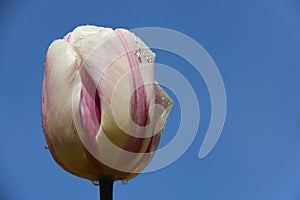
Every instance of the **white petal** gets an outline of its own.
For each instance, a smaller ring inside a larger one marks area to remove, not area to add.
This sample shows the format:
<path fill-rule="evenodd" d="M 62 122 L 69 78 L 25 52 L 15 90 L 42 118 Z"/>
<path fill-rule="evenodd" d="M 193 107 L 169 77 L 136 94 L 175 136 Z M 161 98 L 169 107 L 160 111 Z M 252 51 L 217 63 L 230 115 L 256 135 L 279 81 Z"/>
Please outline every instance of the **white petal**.
<path fill-rule="evenodd" d="M 79 101 L 81 86 L 78 69 L 80 64 L 76 53 L 68 43 L 62 40 L 57 40 L 51 44 L 48 51 L 46 61 L 44 82 L 43 89 L 43 123 L 45 131 L 45 134 L 49 148 L 54 158 L 62 168 L 78 176 L 93 180 L 97 175 L 93 167 L 86 158 L 85 149 L 80 140 L 77 134 L 76 128 L 74 124 L 72 109 L 72 101 Z M 73 96 L 73 88 L 75 92 Z"/>

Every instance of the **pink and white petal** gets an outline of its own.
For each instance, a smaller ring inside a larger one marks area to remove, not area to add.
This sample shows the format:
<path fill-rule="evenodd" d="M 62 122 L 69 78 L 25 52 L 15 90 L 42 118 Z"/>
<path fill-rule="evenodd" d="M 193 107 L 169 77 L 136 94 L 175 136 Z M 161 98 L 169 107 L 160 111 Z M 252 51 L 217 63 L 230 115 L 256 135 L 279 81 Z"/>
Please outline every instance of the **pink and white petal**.
<path fill-rule="evenodd" d="M 80 62 L 76 53 L 70 45 L 63 40 L 58 40 L 53 42 L 49 48 L 46 59 L 45 68 L 45 72 L 43 90 L 43 99 L 42 103 L 43 121 L 44 130 L 48 146 L 54 158 L 60 166 L 71 173 L 84 178 L 92 179 L 96 176 L 96 171 L 86 158 L 85 150 L 77 133 L 73 118 L 72 107 L 72 99 L 79 99 L 80 97 L 81 83 L 77 81 L 79 76 L 79 72 L 78 70 Z M 73 90 L 75 95 L 72 94 Z"/>
<path fill-rule="evenodd" d="M 50 129 L 52 124 L 54 126 L 63 124 L 65 121 L 60 119 L 69 119 L 66 121 L 71 121 L 70 118 L 72 115 L 72 105 L 71 100 L 72 90 L 75 83 L 75 80 L 79 75 L 78 71 L 79 65 L 76 52 L 74 52 L 71 46 L 66 42 L 62 40 L 56 40 L 50 46 L 47 54 L 45 66 L 45 71 L 43 91 L 44 103 L 43 101 L 44 124 Z"/>
<path fill-rule="evenodd" d="M 142 152 L 146 150 L 151 140 L 150 138 L 146 139 L 143 137 L 152 133 L 154 128 L 145 128 L 146 125 L 149 119 L 149 104 L 154 103 L 153 88 L 154 79 L 153 64 L 142 68 L 140 64 L 137 61 L 134 52 L 130 48 L 136 48 L 133 36 L 131 33 L 127 32 L 124 33 L 120 31 L 117 34 L 122 45 L 121 49 L 123 55 L 118 58 L 107 68 L 105 73 L 100 80 L 99 89 L 100 91 L 102 110 L 101 130 L 97 136 L 97 141 L 99 148 L 114 149 L 113 145 L 121 147 L 121 149 L 115 148 L 114 155 L 109 159 L 107 161 L 114 165 L 115 168 L 121 168 L 124 170 L 130 170 L 140 159 L 142 155 L 140 154 L 129 153 L 123 151 L 138 152 Z M 149 84 L 146 91 L 145 82 Z M 110 141 L 107 141 L 107 136 Z M 102 153 L 100 149 L 100 154 Z"/>
<path fill-rule="evenodd" d="M 130 71 L 130 66 L 128 62 L 126 53 L 119 39 L 115 33 L 110 29 L 105 29 L 107 30 L 96 34 L 92 34 L 82 38 L 80 48 L 75 49 L 83 60 L 83 66 L 94 82 L 96 86 L 101 99 L 101 116 L 111 116 L 108 120 L 107 117 L 101 117 L 101 125 L 104 123 L 109 126 L 114 123 L 111 115 L 111 101 L 112 93 L 116 84 L 121 78 L 123 75 Z M 131 90 L 132 78 L 128 79 L 128 78 L 123 82 L 125 83 L 123 93 L 127 97 L 131 94 Z M 111 128 L 113 129 L 115 126 L 114 124 Z"/>

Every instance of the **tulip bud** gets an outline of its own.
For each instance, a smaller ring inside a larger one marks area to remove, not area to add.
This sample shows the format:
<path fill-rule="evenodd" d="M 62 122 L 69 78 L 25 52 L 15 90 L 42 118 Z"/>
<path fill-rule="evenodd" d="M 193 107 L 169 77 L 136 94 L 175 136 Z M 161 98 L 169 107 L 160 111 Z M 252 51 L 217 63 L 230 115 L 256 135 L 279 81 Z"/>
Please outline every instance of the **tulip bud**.
<path fill-rule="evenodd" d="M 112 29 L 93 26 L 80 26 L 70 33 L 66 35 L 64 39 L 54 41 L 50 46 L 46 55 L 42 99 L 42 117 L 44 132 L 48 147 L 55 161 L 64 169 L 72 174 L 95 182 L 102 177 L 111 177 L 115 180 L 129 180 L 141 172 L 151 160 L 156 150 L 165 124 L 165 120 L 170 112 L 173 102 L 158 84 L 154 81 L 154 64 L 155 54 L 137 37 L 132 33 L 123 29 Z"/>

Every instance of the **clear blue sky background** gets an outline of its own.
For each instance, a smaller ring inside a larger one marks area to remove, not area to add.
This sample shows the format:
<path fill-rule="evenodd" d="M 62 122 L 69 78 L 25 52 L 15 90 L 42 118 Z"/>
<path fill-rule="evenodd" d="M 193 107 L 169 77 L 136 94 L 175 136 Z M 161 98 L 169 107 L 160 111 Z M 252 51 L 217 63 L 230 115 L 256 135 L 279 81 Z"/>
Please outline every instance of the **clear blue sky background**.
<path fill-rule="evenodd" d="M 115 184 L 115 200 L 143 199 L 148 200 L 158 199 L 245 200 L 300 200 L 300 41 L 300 0 L 254 0 L 250 1 L 230 0 L 226 1 L 216 0 L 172 1 L 168 0 L 136 1 L 60 1 L 56 0 L 42 1 L 38 0 L 16 1 L 1 1 L 0 6 L 0 112 L 1 135 L 0 146 L 0 199 L 17 200 L 51 200 L 56 199 L 93 200 L 98 199 L 98 189 L 89 182 L 66 173 L 54 162 L 48 151 L 44 149 L 45 141 L 41 126 L 41 99 L 44 58 L 49 45 L 55 38 L 61 38 L 78 25 L 89 24 L 115 28 L 123 27 L 128 29 L 147 26 L 155 26 L 169 28 L 185 33 L 200 43 L 214 59 L 224 79 L 228 101 L 228 111 L 225 125 L 221 138 L 212 152 L 204 160 L 199 160 L 197 155 L 210 119 L 210 102 L 207 89 L 201 77 L 196 74 L 186 61 L 165 52 L 156 51 L 158 61 L 172 66 L 186 76 L 197 91 L 201 109 L 201 117 L 200 128 L 193 144 L 183 156 L 169 167 L 152 173 L 140 175 L 125 186 L 119 182 Z M 162 140 L 161 147 L 173 138 L 179 122 L 179 107 L 175 105 Z"/>

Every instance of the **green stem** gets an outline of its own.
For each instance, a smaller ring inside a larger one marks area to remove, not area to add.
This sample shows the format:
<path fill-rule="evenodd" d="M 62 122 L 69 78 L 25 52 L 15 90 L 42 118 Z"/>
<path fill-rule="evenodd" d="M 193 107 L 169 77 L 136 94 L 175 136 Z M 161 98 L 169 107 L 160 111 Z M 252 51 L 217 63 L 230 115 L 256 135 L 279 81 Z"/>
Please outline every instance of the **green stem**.
<path fill-rule="evenodd" d="M 100 200 L 113 200 L 113 189 L 114 179 L 111 177 L 110 177 L 104 176 L 106 177 L 102 177 L 99 179 L 100 195 Z"/>

